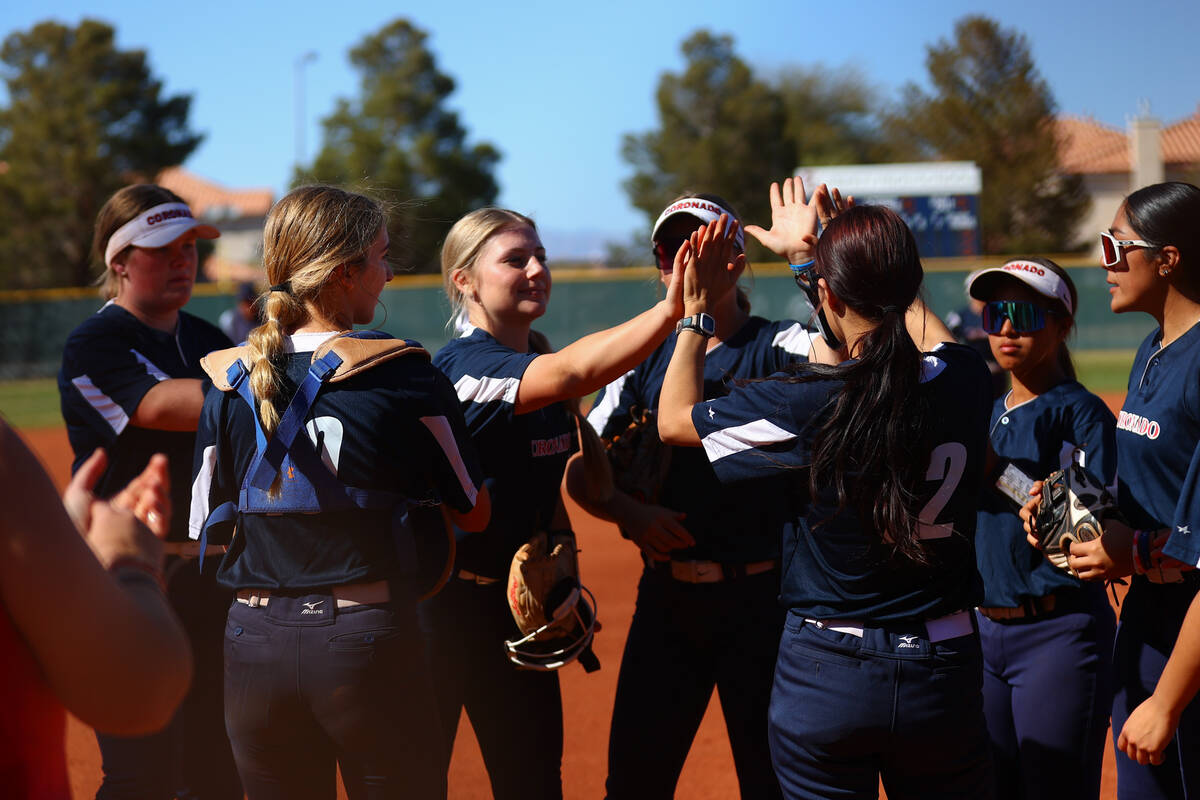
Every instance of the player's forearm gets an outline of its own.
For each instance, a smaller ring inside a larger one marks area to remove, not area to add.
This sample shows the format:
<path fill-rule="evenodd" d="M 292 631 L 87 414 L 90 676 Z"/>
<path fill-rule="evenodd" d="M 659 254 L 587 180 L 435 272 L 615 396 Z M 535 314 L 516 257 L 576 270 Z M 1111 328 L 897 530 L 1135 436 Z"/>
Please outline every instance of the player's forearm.
<path fill-rule="evenodd" d="M 705 337 L 690 331 L 684 331 L 680 335 L 665 375 L 659 403 L 658 426 L 661 439 L 668 444 L 688 446 L 700 446 L 700 439 L 692 419 L 692 407 L 703 400 L 703 367 L 707 341 Z"/>
<path fill-rule="evenodd" d="M 27 449 L 7 426 L 0 425 L 0 483 L 10 495 L 0 508 L 0 600 L 39 666 L 49 686 L 66 708 L 92 726 L 114 733 L 144 733 L 160 728 L 169 719 L 191 679 L 191 661 L 188 640 L 150 576 L 134 575 L 128 586 L 106 571 L 90 550 L 63 507 L 52 484 Z"/>
<path fill-rule="evenodd" d="M 665 300 L 643 313 L 621 324 L 584 337 L 551 354 L 540 356 L 529 365 L 519 387 L 516 407 L 517 413 L 525 413 L 567 398 L 584 396 L 601 388 L 646 359 L 673 329 L 677 318 L 676 310 Z"/>
<path fill-rule="evenodd" d="M 1174 716 L 1176 720 L 1200 689 L 1200 594 L 1192 601 L 1171 654 L 1154 691 L 1154 695 Z"/>
<path fill-rule="evenodd" d="M 125 575 L 120 569 L 111 581 L 116 584 L 115 589 L 96 599 L 95 612 L 82 622 L 103 633 L 88 647 L 84 658 L 75 657 L 84 669 L 57 669 L 53 671 L 52 685 L 65 707 L 87 724 L 106 733 L 121 735 L 140 735 L 160 730 L 170 721 L 189 687 L 192 677 L 192 656 L 187 637 L 170 608 L 162 591 L 149 576 L 139 574 Z"/>
<path fill-rule="evenodd" d="M 161 381 L 147 392 L 130 418 L 130 423 L 139 427 L 157 430 L 182 431 L 196 431 L 204 400 L 203 383 L 200 379 L 179 378 Z"/>

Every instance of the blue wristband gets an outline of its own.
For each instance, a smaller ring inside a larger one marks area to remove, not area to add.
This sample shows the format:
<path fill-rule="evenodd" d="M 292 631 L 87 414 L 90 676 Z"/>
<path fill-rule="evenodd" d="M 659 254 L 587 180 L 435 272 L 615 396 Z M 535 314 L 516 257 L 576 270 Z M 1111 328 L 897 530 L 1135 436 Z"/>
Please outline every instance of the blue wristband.
<path fill-rule="evenodd" d="M 815 264 L 815 259 L 811 259 L 799 265 L 793 264 L 789 264 L 790 269 L 795 273 L 799 273 L 811 267 Z"/>

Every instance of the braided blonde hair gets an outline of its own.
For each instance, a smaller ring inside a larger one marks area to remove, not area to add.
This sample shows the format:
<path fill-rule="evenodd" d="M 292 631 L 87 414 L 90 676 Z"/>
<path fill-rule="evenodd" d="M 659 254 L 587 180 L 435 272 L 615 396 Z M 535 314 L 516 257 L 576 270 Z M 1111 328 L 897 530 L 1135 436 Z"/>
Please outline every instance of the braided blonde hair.
<path fill-rule="evenodd" d="M 259 417 L 267 437 L 273 433 L 280 419 L 273 401 L 280 388 L 282 373 L 278 358 L 284 351 L 285 337 L 312 317 L 314 309 L 325 318 L 331 317 L 330 296 L 326 289 L 338 268 L 344 265 L 355 267 L 364 264 L 368 251 L 387 221 L 382 207 L 371 198 L 331 186 L 315 185 L 295 189 L 276 203 L 268 214 L 264 230 L 263 262 L 271 287 L 265 295 L 264 322 L 249 333 L 246 344 L 250 352 L 250 386 L 259 403 Z"/>

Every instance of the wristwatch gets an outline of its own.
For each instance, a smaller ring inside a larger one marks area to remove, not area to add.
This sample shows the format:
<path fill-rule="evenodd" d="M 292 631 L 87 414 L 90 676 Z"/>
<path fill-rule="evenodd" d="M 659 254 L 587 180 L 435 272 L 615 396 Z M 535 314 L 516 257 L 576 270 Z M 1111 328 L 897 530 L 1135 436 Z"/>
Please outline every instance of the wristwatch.
<path fill-rule="evenodd" d="M 706 338 L 712 337 L 715 333 L 715 322 L 714 318 L 706 313 L 700 312 L 700 313 L 686 317 L 678 321 L 675 329 L 677 334 L 685 330 L 694 332 Z"/>

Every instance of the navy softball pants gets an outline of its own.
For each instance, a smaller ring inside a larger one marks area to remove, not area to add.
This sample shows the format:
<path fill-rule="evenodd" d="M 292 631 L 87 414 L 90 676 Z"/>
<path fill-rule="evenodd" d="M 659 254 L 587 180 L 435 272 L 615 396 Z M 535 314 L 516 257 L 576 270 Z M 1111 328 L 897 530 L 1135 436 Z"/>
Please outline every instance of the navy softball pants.
<path fill-rule="evenodd" d="M 209 558 L 201 575 L 194 559 L 170 558 L 167 563 L 168 599 L 187 633 L 194 658 L 194 680 L 180 708 L 164 732 L 144 737 L 121 737 L 97 734 L 102 761 L 103 779 L 97 795 L 98 800 L 168 800 L 241 800 L 243 795 L 224 725 L 222 694 L 222 631 L 232 593 L 216 584 L 214 577 L 221 559 Z"/>
<path fill-rule="evenodd" d="M 982 708 L 982 662 L 977 635 L 973 633 L 939 642 L 930 642 L 922 624 L 906 629 L 865 628 L 862 637 L 812 625 L 794 612 L 788 613 L 780 645 L 769 716 L 770 750 L 781 788 L 786 798 L 876 800 L 881 778 L 890 800 L 989 800 L 995 796 L 989 744 Z"/>
<path fill-rule="evenodd" d="M 225 718 L 239 770 L 250 800 L 332 800 L 336 789 L 335 765 L 340 767 L 349 798 L 435 798 L 444 794 L 444 776 L 435 769 L 435 741 L 441 736 L 428 668 L 420 641 L 414 602 L 338 607 L 330 595 L 314 594 L 301 597 L 272 596 L 266 606 L 253 607 L 236 601 L 230 606 L 225 633 Z"/>
<path fill-rule="evenodd" d="M 454 577 L 437 595 L 421 605 L 422 623 L 428 641 L 442 726 L 441 746 L 436 760 L 443 776 L 448 771 L 461 711 L 465 709 L 476 736 L 496 800 L 562 800 L 561 765 L 563 746 L 562 701 L 557 673 L 518 669 L 508 658 L 503 641 L 521 637 L 504 597 L 505 582 L 483 586 Z"/>
<path fill-rule="evenodd" d="M 1057 597 L 1068 610 L 1048 616 L 999 621 L 977 616 L 984 661 L 984 708 L 996 766 L 997 796 L 1016 800 L 1095 800 L 1099 797 L 1104 746 L 1112 697 L 1112 652 L 1116 621 L 1102 585 L 1092 584 Z"/>
<path fill-rule="evenodd" d="M 716 687 L 726 723 L 742 798 L 779 798 L 780 792 L 770 760 L 767 739 L 767 713 L 784 612 L 778 603 L 779 575 L 778 570 L 721 583 L 693 584 L 678 581 L 651 567 L 641 577 L 636 607 L 622 659 L 610 734 L 607 789 L 609 799 L 669 800 L 675 796 L 676 785 L 697 730 Z"/>
<path fill-rule="evenodd" d="M 1135 708 L 1152 693 L 1165 666 L 1200 578 L 1196 576 L 1181 584 L 1155 585 L 1141 577 L 1135 578 L 1123 603 L 1114 656 L 1116 688 L 1112 709 L 1112 732 L 1115 742 L 1126 720 Z M 1198 696 L 1183 710 L 1174 740 L 1167 747 L 1162 765 L 1140 765 L 1119 751 L 1116 755 L 1119 800 L 1179 800 L 1200 798 L 1200 700 Z"/>

